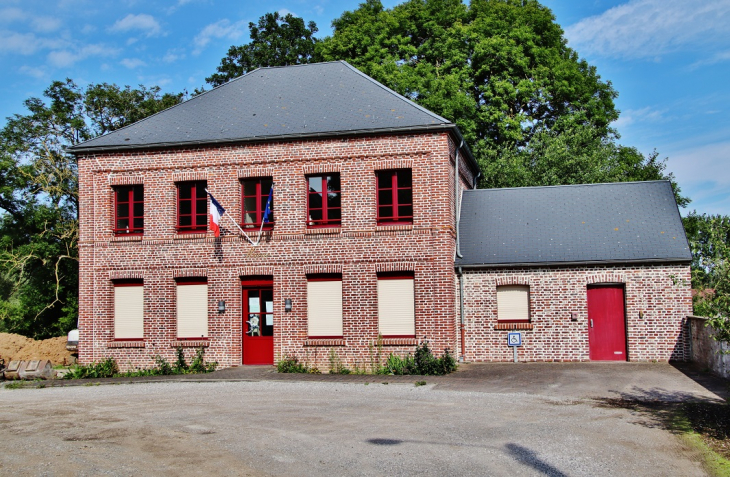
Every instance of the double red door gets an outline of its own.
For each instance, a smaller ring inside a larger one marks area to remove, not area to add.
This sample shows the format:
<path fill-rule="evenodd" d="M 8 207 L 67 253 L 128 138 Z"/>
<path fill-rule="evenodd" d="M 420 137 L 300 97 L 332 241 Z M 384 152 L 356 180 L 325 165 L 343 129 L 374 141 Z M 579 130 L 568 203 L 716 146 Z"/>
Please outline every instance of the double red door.
<path fill-rule="evenodd" d="M 274 364 L 274 324 L 273 301 L 273 286 L 265 284 L 244 286 L 243 291 L 243 364 Z"/>
<path fill-rule="evenodd" d="M 627 357 L 626 350 L 626 327 L 624 301 L 624 291 L 623 286 L 614 285 L 588 287 L 587 294 L 589 337 L 589 355 L 591 360 L 620 360 L 625 361 Z"/>

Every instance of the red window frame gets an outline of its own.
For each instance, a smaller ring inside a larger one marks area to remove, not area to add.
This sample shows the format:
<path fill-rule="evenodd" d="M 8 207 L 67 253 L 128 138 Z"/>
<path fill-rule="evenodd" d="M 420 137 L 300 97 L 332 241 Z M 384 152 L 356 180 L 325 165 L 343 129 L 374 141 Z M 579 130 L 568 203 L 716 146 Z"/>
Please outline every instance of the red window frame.
<path fill-rule="evenodd" d="M 308 228 L 341 227 L 342 208 L 341 201 L 341 179 L 339 173 L 326 173 L 306 176 L 307 194 L 307 224 Z M 339 200 L 339 206 L 333 206 L 329 205 L 329 197 L 325 200 L 325 192 L 328 196 L 335 193 Z M 311 190 L 309 186 L 312 180 L 321 179 L 320 188 L 321 192 Z M 328 179 L 336 177 L 339 187 L 335 190 L 328 190 Z M 312 212 L 319 212 L 321 215 L 321 219 L 312 219 Z M 319 196 L 320 206 L 315 208 L 317 195 Z"/>
<path fill-rule="evenodd" d="M 272 177 L 262 177 L 242 180 L 241 184 L 242 228 L 248 228 L 257 229 L 261 228 L 263 217 L 268 199 L 270 189 L 273 185 Z M 263 226 L 263 230 L 271 230 L 274 226 L 274 197 L 272 194 L 272 199 L 269 220 Z M 246 210 L 246 199 L 255 198 L 255 208 L 250 210 Z M 255 184 L 255 189 L 254 194 L 246 195 L 246 183 Z M 250 223 L 245 223 L 246 214 L 250 214 L 255 217 L 255 221 Z M 271 182 L 269 189 L 263 192 L 262 181 L 267 181 Z"/>
<path fill-rule="evenodd" d="M 143 185 L 139 185 L 123 186 L 115 187 L 114 192 L 115 201 L 114 210 L 114 224 L 113 231 L 116 236 L 138 236 L 143 235 L 144 227 L 144 194 Z M 127 214 L 120 214 L 120 210 L 126 205 Z M 135 213 L 135 209 L 138 209 L 137 205 L 141 205 L 141 214 Z M 119 223 L 126 220 L 127 226 L 122 228 Z M 135 228 L 136 223 L 142 224 Z"/>
<path fill-rule="evenodd" d="M 207 232 L 208 224 L 208 203 L 207 194 L 205 190 L 207 186 L 207 181 L 188 181 L 177 183 L 177 233 L 203 233 Z M 190 197 L 181 197 L 181 191 L 190 186 Z M 190 224 L 182 225 L 180 220 L 187 217 L 190 217 Z M 190 201 L 190 212 L 183 213 L 183 209 L 188 211 L 188 208 L 183 206 Z M 205 205 L 201 212 L 200 205 L 204 201 Z M 205 219 L 203 221 L 199 220 L 201 216 Z M 202 225 L 198 222 L 204 222 Z"/>
<path fill-rule="evenodd" d="M 413 204 L 412 169 L 395 169 L 395 170 L 376 171 L 376 181 L 377 221 L 379 225 L 413 223 Z M 409 185 L 399 185 L 399 178 L 401 184 L 405 183 Z M 390 208 L 390 214 L 387 213 Z"/>

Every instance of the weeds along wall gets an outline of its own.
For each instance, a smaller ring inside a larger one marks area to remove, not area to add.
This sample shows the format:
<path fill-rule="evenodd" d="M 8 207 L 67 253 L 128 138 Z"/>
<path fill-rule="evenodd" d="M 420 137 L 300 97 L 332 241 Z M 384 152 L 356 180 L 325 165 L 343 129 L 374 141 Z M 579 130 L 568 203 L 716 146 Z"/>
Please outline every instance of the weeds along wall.
<path fill-rule="evenodd" d="M 435 354 L 456 349 L 456 301 L 454 289 L 454 144 L 446 132 L 323 140 L 295 141 L 226 146 L 101 153 L 79 157 L 80 235 L 79 359 L 83 364 L 114 356 L 122 370 L 152 366 L 155 354 L 173 361 L 177 345 L 187 347 L 186 358 L 191 360 L 197 346 L 206 346 L 205 358 L 224 367 L 242 364 L 242 277 L 265 276 L 273 280 L 274 302 L 274 359 L 290 355 L 326 370 L 331 347 L 348 367 L 369 362 L 369 346 L 378 339 L 377 273 L 402 271 L 414 273 L 416 337 L 384 340 L 384 354 L 412 352 L 417 341 L 427 337 Z M 241 179 L 272 176 L 275 185 L 275 225 L 256 248 L 239 235 L 234 225 L 224 218 L 222 238 L 216 239 L 212 233 L 176 233 L 176 182 L 205 179 L 208 188 L 236 222 L 241 222 Z M 307 275 L 322 273 L 341 274 L 343 295 L 343 336 L 341 340 L 320 340 L 307 337 Z M 412 225 L 377 225 L 375 170 L 412 169 L 414 218 Z M 208 340 L 182 342 L 176 338 L 176 280 L 187 276 L 208 280 Z M 341 228 L 307 228 L 307 175 L 338 172 L 341 178 L 342 214 Z M 144 288 L 144 338 L 139 340 L 114 340 L 114 280 L 142 279 Z M 115 185 L 144 185 L 144 235 L 120 237 L 113 235 Z M 474 181 L 471 169 L 461 164 L 461 188 Z M 292 299 L 292 312 L 284 312 L 284 298 Z M 218 300 L 226 301 L 226 312 L 218 313 Z"/>

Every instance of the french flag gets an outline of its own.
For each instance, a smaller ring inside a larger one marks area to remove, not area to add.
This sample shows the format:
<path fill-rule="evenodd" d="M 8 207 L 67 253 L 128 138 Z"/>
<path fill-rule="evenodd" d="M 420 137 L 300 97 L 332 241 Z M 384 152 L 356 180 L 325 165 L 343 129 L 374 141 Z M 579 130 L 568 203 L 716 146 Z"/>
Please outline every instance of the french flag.
<path fill-rule="evenodd" d="M 220 224 L 222 216 L 225 214 L 225 210 L 217 201 L 210 192 L 208 192 L 210 199 L 211 203 L 210 212 L 210 228 L 214 233 L 215 237 L 220 237 Z"/>

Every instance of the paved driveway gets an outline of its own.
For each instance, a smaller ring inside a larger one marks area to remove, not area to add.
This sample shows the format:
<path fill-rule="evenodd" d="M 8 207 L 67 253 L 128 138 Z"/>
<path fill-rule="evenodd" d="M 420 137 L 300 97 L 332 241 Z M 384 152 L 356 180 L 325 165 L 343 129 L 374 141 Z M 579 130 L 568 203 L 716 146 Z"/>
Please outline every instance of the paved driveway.
<path fill-rule="evenodd" d="M 0 475 L 558 475 L 703 475 L 702 469 L 682 443 L 650 417 L 606 405 L 594 397 L 642 395 L 662 399 L 719 399 L 685 372 L 666 365 L 621 365 L 586 364 L 471 365 L 451 377 L 424 379 L 430 384 L 415 387 L 413 377 L 353 377 L 327 383 L 332 377 L 289 377 L 269 373 L 267 368 L 246 368 L 215 373 L 198 382 L 176 380 L 128 385 L 78 386 L 40 389 L 0 390 L 0 432 L 3 442 Z"/>

